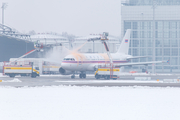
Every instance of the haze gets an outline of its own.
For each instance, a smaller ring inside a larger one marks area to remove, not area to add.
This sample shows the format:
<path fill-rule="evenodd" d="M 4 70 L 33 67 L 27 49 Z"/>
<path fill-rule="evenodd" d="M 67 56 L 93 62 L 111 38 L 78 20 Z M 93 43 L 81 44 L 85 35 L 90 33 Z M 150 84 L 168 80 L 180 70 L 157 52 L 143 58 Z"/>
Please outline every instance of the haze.
<path fill-rule="evenodd" d="M 63 0 L 9 0 L 5 0 L 1 2 L 1 7 L 3 2 L 9 3 L 5 11 L 5 19 L 4 21 L 5 25 L 12 27 L 23 33 L 27 33 L 33 29 L 36 33 L 49 32 L 54 32 L 58 33 L 67 32 L 68 34 L 72 34 L 78 36 L 83 36 L 91 34 L 91 33 L 96 34 L 106 31 L 115 36 L 120 36 L 121 30 L 121 1 L 119 0 Z M 3 12 L 0 12 L 1 17 Z"/>

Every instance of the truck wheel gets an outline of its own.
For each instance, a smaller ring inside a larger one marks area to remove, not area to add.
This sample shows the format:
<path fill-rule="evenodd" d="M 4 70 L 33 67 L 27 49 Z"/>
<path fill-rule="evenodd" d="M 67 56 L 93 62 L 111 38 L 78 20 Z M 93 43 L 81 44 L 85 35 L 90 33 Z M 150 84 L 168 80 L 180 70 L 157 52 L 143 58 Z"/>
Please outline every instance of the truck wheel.
<path fill-rule="evenodd" d="M 95 77 L 97 79 L 101 78 L 99 76 L 99 75 L 96 74 Z"/>
<path fill-rule="evenodd" d="M 14 78 L 15 76 L 15 74 L 10 74 L 9 77 Z"/>
<path fill-rule="evenodd" d="M 34 78 L 36 78 L 36 74 L 34 73 L 32 73 L 31 77 Z"/>
<path fill-rule="evenodd" d="M 103 79 L 109 80 L 110 78 L 111 77 L 107 75 L 103 77 L 105 78 Z"/>

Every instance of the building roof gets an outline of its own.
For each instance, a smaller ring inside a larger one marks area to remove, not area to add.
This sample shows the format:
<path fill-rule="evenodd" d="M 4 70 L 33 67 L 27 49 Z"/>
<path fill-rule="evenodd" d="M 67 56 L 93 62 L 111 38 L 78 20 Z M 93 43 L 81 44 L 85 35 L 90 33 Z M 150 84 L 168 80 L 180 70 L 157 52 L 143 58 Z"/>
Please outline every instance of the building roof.
<path fill-rule="evenodd" d="M 60 39 L 58 40 L 62 39 L 67 40 L 67 38 L 59 35 L 49 34 L 37 34 L 35 35 L 31 35 L 31 39 L 48 39 L 46 40 L 51 39 L 58 39 L 56 40 Z"/>
<path fill-rule="evenodd" d="M 65 43 L 69 42 L 67 38 L 59 35 L 49 34 L 44 34 L 46 33 L 42 34 L 31 35 L 31 41 L 36 42 L 36 41 L 40 41 L 40 43 L 47 44 L 53 44 L 62 43 L 67 42 Z"/>

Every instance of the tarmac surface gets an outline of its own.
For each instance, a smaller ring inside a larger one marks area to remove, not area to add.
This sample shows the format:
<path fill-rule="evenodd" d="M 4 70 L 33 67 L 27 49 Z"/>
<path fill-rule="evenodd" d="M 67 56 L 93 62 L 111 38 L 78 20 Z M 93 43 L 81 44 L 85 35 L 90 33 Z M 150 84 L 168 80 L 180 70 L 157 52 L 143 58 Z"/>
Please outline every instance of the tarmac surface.
<path fill-rule="evenodd" d="M 80 79 L 77 74 L 75 79 L 71 79 L 70 74 L 69 76 L 57 75 L 43 75 L 39 77 L 35 78 L 27 77 L 22 77 L 18 76 L 14 78 L 11 78 L 7 76 L 0 76 L 0 86 L 22 87 L 29 86 L 27 87 L 46 86 L 59 86 L 63 85 L 70 86 L 90 86 L 101 87 L 106 86 L 110 87 L 115 86 L 121 87 L 126 86 L 140 86 L 159 87 L 180 87 L 180 82 L 178 78 L 180 75 L 160 74 L 162 75 L 122 75 L 116 80 L 106 80 L 102 79 L 96 80 L 93 75 L 87 75 L 87 78 L 85 79 Z M 150 79 L 148 80 L 145 78 L 149 77 Z"/>

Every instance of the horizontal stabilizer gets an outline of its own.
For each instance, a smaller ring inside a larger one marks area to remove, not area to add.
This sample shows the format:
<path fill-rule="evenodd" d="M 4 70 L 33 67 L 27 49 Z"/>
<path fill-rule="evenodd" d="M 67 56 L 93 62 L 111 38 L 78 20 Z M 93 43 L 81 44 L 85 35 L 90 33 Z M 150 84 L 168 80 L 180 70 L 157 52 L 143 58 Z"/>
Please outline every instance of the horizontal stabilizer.
<path fill-rule="evenodd" d="M 150 56 L 129 56 L 131 57 L 127 57 L 127 59 L 132 59 L 143 58 L 152 57 Z"/>
<path fill-rule="evenodd" d="M 162 63 L 166 63 L 163 61 L 153 61 L 149 62 L 141 62 L 131 63 L 127 63 L 119 64 L 121 66 L 119 67 L 126 66 L 139 65 L 146 65 L 151 64 Z"/>

